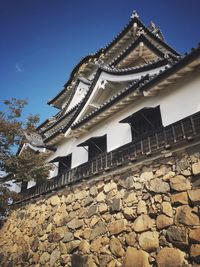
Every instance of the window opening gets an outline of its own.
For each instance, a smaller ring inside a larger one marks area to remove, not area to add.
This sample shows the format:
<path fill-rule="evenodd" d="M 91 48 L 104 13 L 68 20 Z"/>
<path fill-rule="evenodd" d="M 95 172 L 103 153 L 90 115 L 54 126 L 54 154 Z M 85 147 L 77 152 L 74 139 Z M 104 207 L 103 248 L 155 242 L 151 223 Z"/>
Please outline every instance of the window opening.
<path fill-rule="evenodd" d="M 93 137 L 89 139 L 78 145 L 78 146 L 82 146 L 84 148 L 88 151 L 88 160 L 90 160 L 107 151 L 107 144 L 106 135 L 103 136 Z M 87 150 L 85 147 L 86 145 L 88 148 Z"/>
<path fill-rule="evenodd" d="M 58 162 L 58 175 L 60 175 L 67 171 L 67 170 L 71 169 L 71 154 L 66 156 L 61 157 L 57 157 L 54 159 L 49 162 L 51 163 Z"/>
<path fill-rule="evenodd" d="M 163 127 L 162 124 L 162 120 L 161 118 L 160 107 L 158 106 L 154 108 L 144 108 L 135 113 L 119 122 L 123 123 L 127 123 L 131 126 L 132 138 L 133 140 L 137 140 L 149 135 L 157 131 Z"/>

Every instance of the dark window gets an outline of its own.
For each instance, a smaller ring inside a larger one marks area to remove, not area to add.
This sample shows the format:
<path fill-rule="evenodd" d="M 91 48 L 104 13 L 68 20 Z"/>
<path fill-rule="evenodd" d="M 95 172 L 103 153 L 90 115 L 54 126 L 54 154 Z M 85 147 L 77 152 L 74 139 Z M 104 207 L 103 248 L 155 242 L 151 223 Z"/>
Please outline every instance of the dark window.
<path fill-rule="evenodd" d="M 58 171 L 58 175 L 62 174 L 66 171 L 70 169 L 71 169 L 71 155 L 67 155 L 69 156 L 61 157 L 59 159 L 59 164 Z"/>
<path fill-rule="evenodd" d="M 107 151 L 107 144 L 106 135 L 103 136 L 93 137 L 89 139 L 78 145 L 84 147 L 88 152 L 88 160 L 90 160 Z"/>
<path fill-rule="evenodd" d="M 21 192 L 25 191 L 26 190 L 28 186 L 28 182 L 26 181 L 22 181 L 21 186 Z"/>
<path fill-rule="evenodd" d="M 162 122 L 160 110 L 160 106 L 153 108 L 144 108 L 128 117 L 121 121 L 123 123 L 129 123 L 131 127 L 132 137 L 133 140 L 137 140 L 147 136 L 150 135 L 155 132 L 162 128 Z"/>
<path fill-rule="evenodd" d="M 90 160 L 94 158 L 100 154 L 105 152 L 107 151 L 107 147 L 106 136 L 101 136 L 103 137 L 94 138 L 91 140 L 90 141 L 88 147 L 88 159 Z"/>

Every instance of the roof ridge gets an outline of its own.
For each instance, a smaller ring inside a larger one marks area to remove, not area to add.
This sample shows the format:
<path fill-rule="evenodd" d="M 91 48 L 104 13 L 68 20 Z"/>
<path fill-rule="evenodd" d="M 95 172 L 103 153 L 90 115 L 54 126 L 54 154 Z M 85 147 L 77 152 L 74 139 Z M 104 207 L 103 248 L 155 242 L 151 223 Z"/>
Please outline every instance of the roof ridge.
<path fill-rule="evenodd" d="M 110 64 L 110 65 L 114 64 L 118 64 L 121 57 L 123 60 L 123 56 L 126 52 L 127 54 L 129 49 L 130 50 L 132 48 L 137 47 L 137 44 L 138 46 L 140 42 L 144 42 L 147 46 L 153 46 L 154 48 L 155 53 L 160 54 L 160 56 L 165 56 L 163 52 L 158 49 L 155 45 L 151 43 L 149 39 L 143 34 L 140 35 L 135 39 L 122 51 L 121 52 L 116 58 L 114 58 Z"/>
<path fill-rule="evenodd" d="M 144 29 L 161 43 L 166 45 L 168 49 L 170 49 L 174 53 L 178 55 L 179 55 L 179 53 L 170 47 L 167 43 L 163 41 L 151 32 L 139 19 L 139 17 L 135 11 L 132 14 L 131 18 L 128 22 L 118 34 L 103 48 L 98 49 L 96 52 L 88 54 L 87 56 L 83 57 L 81 57 L 80 61 L 75 65 L 71 72 L 67 81 L 64 85 L 64 88 L 53 98 L 47 102 L 50 106 L 57 99 L 67 90 L 67 86 L 71 83 L 74 77 L 74 75 L 79 67 L 90 59 L 94 58 L 98 56 L 103 52 L 104 53 L 106 53 L 111 46 L 127 31 L 128 31 L 132 24 L 132 23 L 136 22 L 140 24 Z"/>
<path fill-rule="evenodd" d="M 100 65 L 99 68 L 103 70 L 103 71 L 115 73 L 125 72 L 132 71 L 142 71 L 140 70 L 147 67 L 151 67 L 158 64 L 159 63 L 167 63 L 169 60 L 166 58 L 161 58 L 163 59 L 158 58 L 154 60 L 151 60 L 150 62 L 143 64 L 139 66 L 135 66 L 131 67 L 123 68 L 110 67 L 109 65 Z"/>
<path fill-rule="evenodd" d="M 187 52 L 186 54 L 183 58 L 182 56 L 178 61 L 171 61 L 169 66 L 164 66 L 166 67 L 162 70 L 160 70 L 158 74 L 149 75 L 149 74 L 143 76 L 142 75 L 140 80 L 138 83 L 138 87 L 137 88 L 143 91 L 146 89 L 145 86 L 151 86 L 151 83 L 156 81 L 159 77 L 163 78 L 163 75 L 168 72 L 173 71 L 176 66 L 178 67 L 183 63 L 189 58 L 193 59 L 193 58 L 198 52 L 200 55 L 200 44 L 197 44 L 199 45 L 195 48 L 192 48 L 190 53 L 188 54 Z M 87 120 L 89 117 L 97 112 L 102 108 L 104 107 L 109 103 L 114 100 L 122 94 L 134 86 L 136 84 L 130 84 L 130 85 L 126 87 L 119 92 L 114 96 L 112 97 L 107 101 L 106 101 L 100 106 L 75 123 L 70 127 L 75 128 L 80 124 L 84 122 L 83 121 Z M 139 79 L 135 80 L 138 81 L 138 80 Z M 147 78 L 149 79 L 144 79 Z M 143 87 L 144 85 L 144 89 Z"/>
<path fill-rule="evenodd" d="M 55 126 L 69 115 L 78 108 L 78 107 L 81 103 L 83 101 L 81 101 L 78 103 L 71 109 L 65 114 L 62 116 L 57 120 L 53 123 L 47 128 L 43 131 L 42 132 L 43 134 L 54 127 Z"/>

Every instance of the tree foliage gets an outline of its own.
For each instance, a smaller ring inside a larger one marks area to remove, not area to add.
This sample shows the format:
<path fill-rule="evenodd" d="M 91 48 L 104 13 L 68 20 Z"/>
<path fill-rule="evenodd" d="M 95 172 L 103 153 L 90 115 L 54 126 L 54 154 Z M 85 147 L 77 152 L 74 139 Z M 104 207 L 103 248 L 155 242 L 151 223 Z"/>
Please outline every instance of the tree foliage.
<path fill-rule="evenodd" d="M 24 132 L 36 132 L 36 125 L 39 121 L 39 115 L 29 115 L 24 121 L 20 118 L 24 107 L 28 102 L 25 100 L 21 100 L 14 98 L 10 100 L 3 101 L 4 105 L 4 110 L 0 111 L 0 163 L 1 169 L 7 173 L 13 173 L 14 179 L 18 182 L 22 181 L 39 180 L 43 180 L 48 176 L 49 166 L 45 165 L 45 155 L 36 153 L 37 152 L 28 149 L 23 151 L 20 155 L 16 155 L 16 147 L 26 142 Z"/>
<path fill-rule="evenodd" d="M 1 173 L 4 172 L 7 174 L 9 173 L 16 182 L 20 182 L 34 180 L 38 182 L 42 181 L 47 178 L 50 168 L 51 167 L 45 164 L 45 154 L 40 154 L 36 152 L 29 149 L 23 150 L 21 154 L 16 154 L 17 148 L 22 146 L 22 144 L 26 142 L 24 132 L 32 132 L 36 131 L 36 125 L 39 121 L 39 115 L 29 115 L 24 121 L 22 118 L 22 112 L 27 102 L 26 100 L 22 100 L 14 98 L 10 100 L 4 100 L 0 105 L 0 169 Z M 0 215 L 5 213 L 10 198 L 16 197 L 14 193 L 10 192 L 9 188 L 0 185 Z"/>
<path fill-rule="evenodd" d="M 19 100 L 15 98 L 13 98 L 9 101 L 10 100 L 4 100 L 1 105 L 2 110 L 0 110 L 0 158 L 1 168 L 4 163 L 5 159 L 12 154 L 14 147 L 14 146 L 19 145 L 22 135 L 21 131 L 22 127 L 22 123 L 19 118 L 20 118 L 22 111 L 24 107 L 27 103 L 25 100 Z"/>
<path fill-rule="evenodd" d="M 20 196 L 15 192 L 9 190 L 6 186 L 0 185 L 0 228 L 3 224 L 3 222 L 6 217 L 7 213 L 8 213 L 8 209 L 9 205 L 10 204 L 14 201 L 16 201 L 20 199 Z"/>
<path fill-rule="evenodd" d="M 9 173 L 13 173 L 14 174 L 14 178 L 16 182 L 27 181 L 34 180 L 37 182 L 41 182 L 46 179 L 48 175 L 50 167 L 46 164 L 45 165 L 45 160 L 46 156 L 43 154 L 36 153 L 33 151 L 27 149 L 22 153 L 18 156 L 13 155 L 9 157 L 8 158 L 5 163 L 6 169 Z"/>

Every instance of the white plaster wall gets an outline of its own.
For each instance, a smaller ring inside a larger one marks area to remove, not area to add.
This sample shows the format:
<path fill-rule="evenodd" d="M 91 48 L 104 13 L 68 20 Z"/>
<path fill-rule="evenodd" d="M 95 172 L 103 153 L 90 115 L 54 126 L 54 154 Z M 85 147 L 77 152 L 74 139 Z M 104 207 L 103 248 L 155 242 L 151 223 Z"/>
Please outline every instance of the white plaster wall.
<path fill-rule="evenodd" d="M 128 114 L 126 110 L 102 122 L 92 129 L 87 133 L 76 139 L 76 138 L 67 139 L 59 145 L 55 154 L 51 156 L 48 160 L 50 160 L 58 156 L 62 156 L 72 154 L 72 168 L 73 168 L 88 161 L 88 152 L 82 147 L 78 147 L 76 146 L 91 137 L 107 135 L 107 150 L 108 152 L 129 142 L 131 142 L 131 132 L 129 124 L 122 124 L 118 122 L 121 120 Z"/>
<path fill-rule="evenodd" d="M 16 183 L 15 180 L 10 180 L 12 181 L 5 182 L 5 186 L 6 184 L 9 189 L 10 190 L 15 192 L 18 193 L 21 191 L 21 183 Z"/>
<path fill-rule="evenodd" d="M 88 89 L 88 85 L 84 84 L 83 82 L 79 82 L 78 87 L 77 85 L 76 91 L 74 97 L 73 97 L 71 102 L 69 106 L 68 107 L 66 112 L 67 112 L 71 109 L 82 100 L 86 93 Z"/>
<path fill-rule="evenodd" d="M 155 107 L 160 105 L 162 119 L 164 127 L 194 113 L 200 110 L 200 77 L 199 72 L 195 72 L 192 77 L 187 77 L 177 82 L 172 86 L 168 86 L 165 91 L 163 91 L 158 95 L 154 97 L 145 97 L 138 101 L 131 104 L 124 110 L 119 112 L 97 125 L 96 125 L 85 134 L 78 138 L 79 139 L 73 138 L 65 139 L 63 143 L 59 145 L 56 153 L 48 160 L 50 160 L 58 156 L 64 156 L 72 153 L 72 168 L 88 161 L 88 153 L 84 148 L 76 146 L 91 137 L 100 136 L 107 134 L 107 148 L 108 152 L 130 142 L 131 140 L 131 127 L 127 124 L 118 123 L 119 121 L 145 107 Z"/>
<path fill-rule="evenodd" d="M 32 187 L 36 185 L 36 182 L 33 180 L 32 180 L 28 182 L 27 189 Z"/>
<path fill-rule="evenodd" d="M 58 175 L 58 164 L 59 166 L 58 162 L 55 162 L 50 165 L 52 165 L 52 169 L 50 171 L 49 177 L 52 178 L 50 177 L 54 177 Z"/>
<path fill-rule="evenodd" d="M 86 113 L 88 106 L 93 100 L 99 92 L 99 91 L 103 90 L 100 88 L 102 87 L 101 84 L 104 80 L 104 82 L 109 81 L 119 82 L 126 81 L 133 81 L 137 79 L 139 79 L 146 74 L 153 75 L 160 72 L 159 71 L 164 69 L 165 67 L 165 66 L 163 67 L 156 68 L 154 69 L 149 71 L 145 71 L 140 73 L 123 75 L 114 74 L 110 74 L 103 72 L 100 74 L 99 78 L 94 87 L 93 91 L 86 104 L 83 108 L 81 112 L 77 117 L 75 121 L 75 122 L 77 121 Z"/>
<path fill-rule="evenodd" d="M 77 166 L 85 162 L 87 162 L 88 158 L 88 152 L 82 147 L 77 147 L 78 143 L 79 144 L 86 139 L 81 138 L 79 139 L 73 138 L 67 139 L 66 139 L 57 147 L 57 151 L 46 160 L 49 161 L 57 157 L 58 156 L 66 156 L 70 154 L 72 154 L 72 168 Z M 50 175 L 52 176 L 56 176 L 57 174 L 57 172 L 51 172 Z"/>
<path fill-rule="evenodd" d="M 196 71 L 193 75 L 187 76 L 183 78 L 176 83 L 172 86 L 170 91 L 166 91 L 166 93 L 162 94 L 161 98 L 160 99 L 160 106 L 162 117 L 164 127 L 181 119 L 197 112 L 200 111 L 200 72 Z"/>

